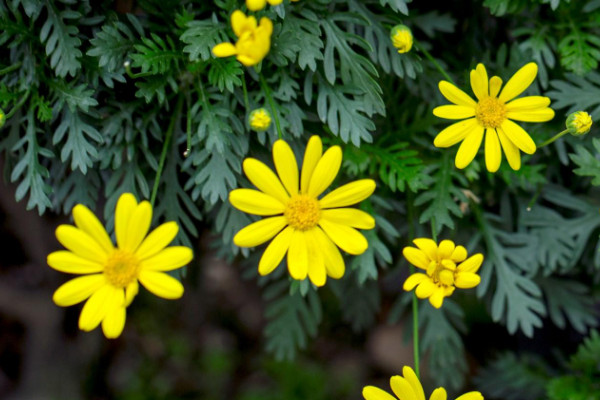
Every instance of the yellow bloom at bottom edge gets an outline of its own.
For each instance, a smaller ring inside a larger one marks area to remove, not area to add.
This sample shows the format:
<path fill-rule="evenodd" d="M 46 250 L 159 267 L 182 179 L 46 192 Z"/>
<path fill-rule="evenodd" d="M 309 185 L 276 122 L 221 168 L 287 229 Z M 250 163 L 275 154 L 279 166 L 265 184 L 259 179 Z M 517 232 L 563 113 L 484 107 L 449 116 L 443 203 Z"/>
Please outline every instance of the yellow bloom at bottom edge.
<path fill-rule="evenodd" d="M 425 400 L 425 396 L 423 388 L 417 376 L 411 367 L 405 366 L 403 369 L 403 376 L 393 376 L 390 380 L 390 386 L 396 397 L 383 390 L 373 386 L 364 386 L 362 393 L 365 400 Z M 484 400 L 481 392 L 473 391 L 463 394 L 455 400 Z M 429 400 L 447 400 L 447 394 L 443 387 L 439 387 L 432 392 Z"/>
<path fill-rule="evenodd" d="M 48 255 L 47 260 L 49 266 L 56 270 L 67 273 L 84 275 L 66 282 L 55 291 L 53 299 L 58 306 L 69 306 L 85 301 L 79 320 L 79 329 L 86 331 L 91 331 L 101 324 L 106 338 L 116 338 L 122 333 L 126 318 L 126 308 L 137 294 L 139 289 L 138 281 L 151 292 L 160 297 L 168 299 L 176 299 L 182 296 L 184 289 L 180 282 L 165 272 L 177 269 L 189 263 L 193 257 L 192 250 L 184 246 L 168 246 L 178 233 L 178 225 L 174 222 L 164 223 L 147 235 L 152 219 L 152 208 L 149 202 L 143 201 L 139 203 L 131 193 L 124 193 L 118 200 L 115 212 L 115 234 L 118 245 L 115 247 L 105 229 L 93 213 L 85 206 L 78 204 L 73 209 L 74 225 L 60 225 L 56 230 L 56 238 L 67 250 L 56 251 Z"/>

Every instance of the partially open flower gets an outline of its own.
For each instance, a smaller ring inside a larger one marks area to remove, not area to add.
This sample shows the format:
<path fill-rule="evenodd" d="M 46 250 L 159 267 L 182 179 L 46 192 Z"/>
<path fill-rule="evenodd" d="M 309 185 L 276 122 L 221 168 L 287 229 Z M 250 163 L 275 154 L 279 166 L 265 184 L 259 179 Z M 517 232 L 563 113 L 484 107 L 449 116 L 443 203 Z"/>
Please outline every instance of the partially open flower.
<path fill-rule="evenodd" d="M 567 118 L 566 122 L 566 126 L 569 131 L 569 133 L 575 136 L 579 136 L 587 134 L 590 130 L 593 122 L 591 116 L 587 112 L 583 111 L 578 111 L 570 114 Z"/>
<path fill-rule="evenodd" d="M 257 132 L 261 132 L 265 131 L 270 127 L 272 120 L 270 113 L 264 108 L 254 109 L 249 115 L 248 120 L 249 125 L 252 129 Z"/>
<path fill-rule="evenodd" d="M 393 28 L 392 28 L 390 36 L 394 47 L 398 49 L 398 53 L 405 53 L 411 50 L 413 43 L 413 36 L 411 30 L 407 26 L 403 25 L 397 25 Z"/>

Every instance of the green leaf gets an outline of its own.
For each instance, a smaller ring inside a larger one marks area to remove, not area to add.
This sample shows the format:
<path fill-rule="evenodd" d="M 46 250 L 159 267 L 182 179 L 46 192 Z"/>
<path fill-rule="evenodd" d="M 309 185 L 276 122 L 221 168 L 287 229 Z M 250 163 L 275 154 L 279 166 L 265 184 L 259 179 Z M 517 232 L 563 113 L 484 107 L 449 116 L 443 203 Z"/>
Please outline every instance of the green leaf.
<path fill-rule="evenodd" d="M 233 94 L 235 87 L 241 87 L 244 74 L 241 64 L 234 58 L 213 58 L 208 61 L 209 68 L 208 71 L 208 80 L 210 84 L 217 87 L 222 93 L 224 89 Z"/>
<path fill-rule="evenodd" d="M 300 15 L 305 18 L 299 18 L 292 14 L 287 16 L 283 22 L 282 31 L 282 35 L 287 34 L 291 35 L 294 39 L 296 46 L 293 47 L 293 53 L 292 61 L 297 60 L 298 64 L 303 71 L 308 67 L 313 73 L 317 68 L 317 62 L 323 59 L 323 51 L 324 44 L 321 38 L 321 29 L 319 23 L 319 18 L 311 11 L 305 9 L 300 11 Z M 277 43 L 277 37 L 274 41 L 275 46 Z"/>
<path fill-rule="evenodd" d="M 600 57 L 600 39 L 594 34 L 584 32 L 573 26 L 571 33 L 564 37 L 558 44 L 558 48 L 561 58 L 561 63 L 564 67 L 578 75 L 583 75 L 592 70 L 597 68 Z"/>
<path fill-rule="evenodd" d="M 569 365 L 571 369 L 590 375 L 599 375 L 600 371 L 598 367 L 600 364 L 600 335 L 597 330 L 591 330 L 589 337 L 585 338 L 582 344 L 578 347 L 577 352 L 573 355 L 569 361 Z"/>
<path fill-rule="evenodd" d="M 91 167 L 98 158 L 97 146 L 89 142 L 86 138 L 87 137 L 98 143 L 103 143 L 103 138 L 95 127 L 87 123 L 83 120 L 78 112 L 72 112 L 69 108 L 65 108 L 62 113 L 62 119 L 53 136 L 52 142 L 57 145 L 67 133 L 67 140 L 63 146 L 61 152 L 61 161 L 65 162 L 71 159 L 71 168 L 80 170 L 84 175 L 87 171 L 88 167 Z"/>
<path fill-rule="evenodd" d="M 559 109 L 568 107 L 564 115 L 580 110 L 587 111 L 595 121 L 600 118 L 600 74 L 591 70 L 584 78 L 573 74 L 565 74 L 567 80 L 554 80 L 550 82 L 550 86 L 555 89 L 545 94 L 554 100 L 553 108 Z"/>
<path fill-rule="evenodd" d="M 98 64 L 101 67 L 107 67 L 109 71 L 113 72 L 118 71 L 123 69 L 123 65 L 129 54 L 133 50 L 136 40 L 136 36 L 126 24 L 117 21 L 112 24 L 107 24 L 103 25 L 100 31 L 96 33 L 95 37 L 90 40 L 92 47 L 88 50 L 86 54 L 93 57 L 99 57 Z M 127 14 L 130 19 L 135 18 L 131 14 Z M 139 36 L 143 35 L 143 32 L 138 32 Z"/>
<path fill-rule="evenodd" d="M 82 54 L 79 48 L 81 41 L 77 36 L 79 31 L 75 23 L 67 23 L 68 20 L 75 20 L 81 18 L 81 14 L 72 10 L 65 10 L 59 13 L 55 8 L 53 2 L 46 1 L 47 18 L 40 31 L 40 39 L 45 45 L 45 50 L 46 54 L 49 58 L 49 65 L 54 69 L 57 76 L 63 78 L 68 75 L 75 76 L 81 67 L 80 59 Z"/>
<path fill-rule="evenodd" d="M 273 284 L 264 291 L 264 298 L 268 303 L 264 312 L 268 322 L 264 332 L 266 337 L 266 351 L 274 355 L 277 360 L 291 360 L 295 358 L 297 350 L 306 348 L 308 338 L 315 337 L 322 318 L 321 303 L 317 294 L 314 290 L 310 290 L 304 298 L 298 291 L 294 294 L 289 294 L 289 284 L 286 279 Z"/>
<path fill-rule="evenodd" d="M 134 83 L 138 89 L 135 94 L 136 97 L 145 99 L 147 103 L 151 103 L 155 96 L 159 104 L 163 104 L 166 99 L 166 92 L 167 86 L 174 92 L 178 92 L 178 85 L 172 75 L 153 75 L 142 78 Z"/>
<path fill-rule="evenodd" d="M 94 90 L 82 84 L 76 86 L 61 80 L 50 85 L 56 100 L 54 107 L 57 111 L 62 110 L 65 102 L 72 113 L 78 110 L 85 112 L 89 112 L 89 107 L 93 107 L 98 105 L 97 100 L 92 97 Z"/>
<path fill-rule="evenodd" d="M 575 145 L 575 153 L 569 154 L 569 158 L 580 167 L 572 171 L 579 176 L 588 176 L 593 178 L 591 182 L 593 186 L 600 186 L 600 159 L 598 158 L 600 154 L 600 139 L 596 138 L 592 138 L 592 143 L 595 150 L 595 154 L 590 153 L 583 145 Z"/>
<path fill-rule="evenodd" d="M 520 28 L 513 31 L 514 36 L 528 36 L 527 39 L 520 41 L 519 48 L 525 54 L 530 55 L 531 59 L 538 65 L 538 73 L 539 81 L 545 90 L 548 86 L 548 69 L 554 69 L 556 62 L 555 51 L 557 47 L 556 40 L 550 33 L 551 26 L 541 26 L 534 28 Z"/>
<path fill-rule="evenodd" d="M 132 67 L 141 68 L 141 73 L 145 73 L 149 72 L 154 75 L 168 73 L 172 71 L 176 71 L 179 67 L 179 62 L 181 58 L 181 52 L 177 49 L 175 44 L 169 36 L 166 37 L 166 41 L 158 35 L 151 33 L 151 38 L 142 38 L 142 44 L 136 44 L 132 47 L 138 52 L 130 55 L 132 62 Z"/>
<path fill-rule="evenodd" d="M 564 329 L 567 321 L 577 331 L 582 334 L 586 333 L 590 327 L 598 326 L 597 312 L 595 310 L 595 301 L 588 287 L 576 281 L 564 279 L 563 277 L 556 278 L 546 278 L 537 281 L 546 295 L 548 314 L 554 324 L 559 328 Z"/>
<path fill-rule="evenodd" d="M 407 5 L 411 0 L 379 0 L 380 4 L 383 6 L 389 6 L 393 11 L 402 13 L 402 14 L 406 15 L 410 14 L 409 13 Z"/>
<path fill-rule="evenodd" d="M 377 282 L 373 280 L 368 281 L 361 284 L 356 281 L 354 273 L 348 273 L 340 280 L 330 280 L 327 284 L 335 294 L 339 300 L 339 306 L 342 311 L 343 320 L 351 325 L 353 331 L 357 333 L 363 332 L 374 325 L 376 315 L 379 312 L 381 300 L 380 291 Z"/>
<path fill-rule="evenodd" d="M 192 190 L 191 195 L 192 199 L 196 200 L 201 197 L 212 206 L 219 201 L 226 201 L 231 190 L 237 186 L 237 179 L 235 173 L 241 173 L 240 159 L 227 148 L 221 153 L 206 149 L 202 149 L 188 158 L 189 162 L 186 161 L 187 169 L 193 165 L 195 170 L 187 182 L 184 187 L 186 191 Z"/>
<path fill-rule="evenodd" d="M 192 21 L 187 24 L 187 29 L 181 34 L 180 40 L 187 44 L 183 49 L 183 53 L 188 53 L 190 61 L 195 61 L 199 59 L 206 61 L 212 58 L 211 49 L 217 44 L 228 41 L 227 36 L 223 33 L 227 25 L 217 22 L 215 14 L 211 19 L 196 21 Z"/>

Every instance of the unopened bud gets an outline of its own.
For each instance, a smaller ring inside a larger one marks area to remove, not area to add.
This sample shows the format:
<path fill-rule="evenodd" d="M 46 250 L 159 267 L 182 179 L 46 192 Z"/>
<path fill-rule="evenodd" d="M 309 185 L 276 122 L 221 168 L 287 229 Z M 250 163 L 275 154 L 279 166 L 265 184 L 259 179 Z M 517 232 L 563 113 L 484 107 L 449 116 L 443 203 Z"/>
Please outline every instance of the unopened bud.
<path fill-rule="evenodd" d="M 411 50 L 413 43 L 413 36 L 411 30 L 407 26 L 403 25 L 397 25 L 392 28 L 390 36 L 394 47 L 398 49 L 398 53 L 405 53 Z"/>
<path fill-rule="evenodd" d="M 252 129 L 257 132 L 261 132 L 265 131 L 270 127 L 272 119 L 270 114 L 267 110 L 263 108 L 253 110 L 249 115 L 248 120 L 249 125 Z"/>
<path fill-rule="evenodd" d="M 567 118 L 566 122 L 566 126 L 570 134 L 577 136 L 585 135 L 589 132 L 593 122 L 591 116 L 587 112 L 583 111 L 578 111 L 570 114 Z"/>

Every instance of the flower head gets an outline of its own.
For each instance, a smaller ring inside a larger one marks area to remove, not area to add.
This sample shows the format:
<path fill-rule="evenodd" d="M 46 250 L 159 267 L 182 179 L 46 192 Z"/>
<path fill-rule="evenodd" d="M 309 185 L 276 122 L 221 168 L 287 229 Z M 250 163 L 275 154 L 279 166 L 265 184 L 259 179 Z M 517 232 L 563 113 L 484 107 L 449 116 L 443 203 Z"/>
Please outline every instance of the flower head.
<path fill-rule="evenodd" d="M 514 74 L 501 91 L 502 79 L 496 76 L 489 79 L 484 65 L 479 63 L 470 75 L 471 86 L 477 101 L 448 81 L 441 81 L 438 86 L 442 94 L 453 104 L 436 107 L 432 112 L 438 117 L 462 121 L 449 126 L 437 135 L 434 141 L 434 146 L 444 148 L 452 146 L 461 141 L 455 160 L 456 167 L 462 169 L 471 163 L 479 149 L 485 133 L 485 156 L 486 168 L 491 172 L 497 171 L 501 163 L 503 149 L 511 169 L 517 170 L 521 167 L 520 150 L 530 155 L 536 151 L 536 145 L 527 132 L 513 121 L 536 122 L 550 121 L 554 116 L 554 111 L 548 107 L 551 99 L 541 96 L 529 96 L 515 99 L 531 85 L 537 74 L 538 68 L 536 63 L 528 63 Z"/>
<path fill-rule="evenodd" d="M 220 57 L 227 57 L 237 55 L 237 60 L 246 66 L 252 66 L 258 64 L 269 52 L 271 41 L 271 36 L 273 29 L 273 24 L 268 18 L 262 17 L 258 26 L 255 16 L 246 16 L 241 10 L 235 10 L 231 17 L 232 28 L 238 39 L 235 45 L 228 43 L 221 43 L 213 47 L 212 51 L 215 56 Z"/>
<path fill-rule="evenodd" d="M 54 302 L 60 306 L 69 306 L 87 300 L 81 312 L 79 320 L 79 328 L 85 331 L 91 331 L 101 323 L 104 334 L 109 338 L 117 338 L 125 327 L 126 309 L 138 292 L 138 281 L 151 292 L 160 297 L 168 299 L 180 298 L 184 289 L 180 282 L 164 272 L 179 268 L 190 262 L 193 256 L 191 249 L 183 246 L 175 246 L 167 247 L 177 234 L 179 226 L 174 222 L 164 223 L 147 235 L 152 220 L 152 209 L 149 202 L 143 201 L 138 204 L 134 196 L 126 192 L 118 200 L 115 212 L 115 234 L 117 243 L 115 247 L 103 226 L 93 213 L 84 205 L 78 204 L 73 209 L 74 225 L 60 225 L 56 230 L 57 240 L 68 249 L 48 254 L 47 261 L 50 267 L 62 272 L 83 275 L 67 282 L 58 288 L 53 295 Z"/>
<path fill-rule="evenodd" d="M 270 127 L 272 119 L 270 114 L 267 110 L 263 108 L 253 110 L 249 115 L 248 120 L 249 125 L 252 129 L 257 132 L 261 132 L 265 131 Z"/>
<path fill-rule="evenodd" d="M 283 0 L 246 0 L 246 4 L 247 8 L 251 11 L 257 11 L 261 10 L 265 7 L 267 2 L 271 5 L 273 6 L 281 4 Z"/>
<path fill-rule="evenodd" d="M 433 240 L 426 238 L 420 238 L 412 241 L 418 248 L 408 247 L 403 248 L 403 255 L 409 262 L 427 273 L 415 273 L 408 277 L 403 286 L 404 291 L 409 291 L 417 287 L 416 296 L 422 299 L 429 298 L 430 304 L 436 308 L 441 308 L 444 298 L 449 296 L 454 292 L 455 287 L 463 289 L 473 288 L 479 284 L 481 278 L 476 274 L 483 261 L 483 255 L 479 253 L 467 258 L 467 250 L 462 246 L 456 246 L 451 240 L 443 240 L 438 246 Z"/>
<path fill-rule="evenodd" d="M 590 130 L 593 122 L 591 116 L 587 112 L 583 111 L 578 111 L 570 114 L 567 118 L 566 122 L 566 126 L 569 131 L 569 133 L 575 136 L 579 136 L 587 134 Z"/>
<path fill-rule="evenodd" d="M 365 400 L 396 400 L 396 398 L 403 400 L 425 400 L 425 396 L 423 388 L 418 378 L 412 368 L 405 366 L 403 369 L 403 376 L 393 376 L 390 380 L 390 386 L 392 390 L 396 397 L 381 389 L 373 386 L 365 386 L 362 393 Z M 447 400 L 447 393 L 443 387 L 439 387 L 433 391 L 429 399 L 432 400 Z M 484 399 L 480 392 L 472 391 L 459 396 L 456 400 L 482 400 Z"/>
<path fill-rule="evenodd" d="M 367 240 L 357 229 L 372 229 L 375 225 L 374 219 L 367 213 L 357 209 L 346 207 L 360 202 L 370 196 L 375 188 L 375 182 L 370 179 L 358 180 L 340 187 L 319 198 L 336 177 L 341 165 L 342 151 L 339 146 L 333 146 L 323 153 L 321 138 L 313 135 L 308 142 L 300 175 L 294 153 L 288 144 L 282 140 L 275 141 L 273 148 L 273 159 L 278 176 L 262 162 L 252 158 L 245 159 L 243 165 L 246 176 L 260 190 L 248 189 L 236 189 L 229 194 L 229 201 L 235 208 L 254 215 L 269 216 L 242 229 L 234 237 L 234 243 L 241 247 L 254 247 L 273 239 L 266 249 L 259 263 L 258 271 L 262 276 L 271 273 L 280 263 L 286 254 L 289 273 L 294 279 L 303 280 L 307 277 L 317 286 L 324 286 L 327 275 L 337 280 L 344 275 L 345 269 L 344 261 L 336 245 L 348 253 L 355 255 L 364 253 L 368 246 Z"/>
<path fill-rule="evenodd" d="M 411 30 L 407 26 L 403 25 L 397 25 L 392 28 L 390 36 L 394 47 L 398 49 L 398 53 L 405 53 L 411 50 L 413 43 L 413 36 Z"/>

